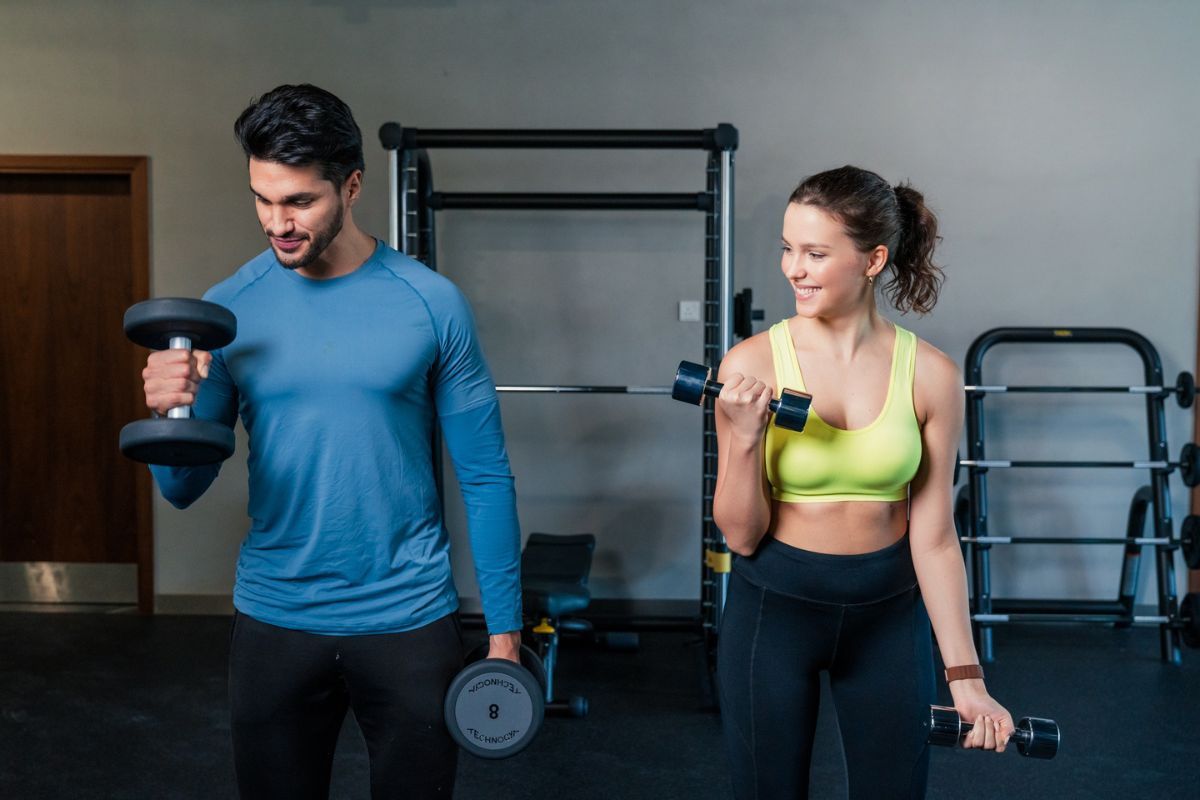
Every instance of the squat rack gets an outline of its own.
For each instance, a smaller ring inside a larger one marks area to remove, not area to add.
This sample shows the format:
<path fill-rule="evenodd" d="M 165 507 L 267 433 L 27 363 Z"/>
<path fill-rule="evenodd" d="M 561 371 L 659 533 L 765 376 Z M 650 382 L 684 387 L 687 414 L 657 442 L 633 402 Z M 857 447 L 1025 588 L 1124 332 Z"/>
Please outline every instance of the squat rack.
<path fill-rule="evenodd" d="M 1142 335 L 1124 328 L 994 328 L 975 338 L 965 358 L 967 458 L 957 462 L 968 470 L 968 482 L 959 490 L 954 511 L 971 574 L 971 610 L 982 662 L 994 661 L 993 626 L 1000 624 L 1030 622 L 1100 623 L 1117 625 L 1150 624 L 1159 626 L 1161 658 L 1164 662 L 1180 664 L 1181 629 L 1191 633 L 1198 621 L 1181 617 L 1175 590 L 1174 554 L 1181 544 L 1174 536 L 1168 477 L 1178 467 L 1189 487 L 1200 481 L 1200 462 L 1195 445 L 1185 445 L 1177 462 L 1169 459 L 1164 408 L 1165 398 L 1174 394 L 1180 407 L 1189 407 L 1195 398 L 1195 383 L 1190 373 L 1182 373 L 1174 386 L 1164 385 L 1161 362 L 1154 346 Z M 1010 393 L 1084 394 L 1120 393 L 1144 396 L 1147 422 L 1148 459 L 1134 461 L 989 459 L 985 454 L 985 396 Z M 1134 492 L 1124 537 L 1070 536 L 998 536 L 989 534 L 987 475 L 989 470 L 1013 468 L 1120 468 L 1149 470 L 1151 482 Z M 995 598 L 991 595 L 990 552 L 995 545 L 1113 545 L 1123 547 L 1122 565 L 1115 600 Z M 1018 386 L 988 385 L 983 382 L 982 358 L 995 344 L 1121 344 L 1133 349 L 1142 360 L 1145 386 Z M 1134 614 L 1144 547 L 1152 547 L 1157 581 L 1157 614 Z M 1142 535 L 1149 515 L 1152 536 Z"/>
<path fill-rule="evenodd" d="M 748 336 L 751 318 L 759 318 L 751 309 L 749 289 L 735 299 L 733 288 L 733 248 L 734 152 L 738 145 L 738 129 L 727 123 L 700 130 L 504 129 L 417 129 L 389 121 L 378 130 L 381 143 L 388 154 L 389 196 L 389 244 L 436 270 L 436 211 L 456 209 L 489 210 L 544 210 L 701 211 L 705 217 L 703 343 L 704 363 L 715 370 L 732 345 L 735 332 Z M 705 191 L 695 193 L 532 193 L 436 192 L 428 150 L 435 149 L 529 149 L 703 150 L 708 152 Z M 703 407 L 702 498 L 701 502 L 702 566 L 699 619 L 704 632 L 710 660 L 715 656 L 715 642 L 728 585 L 730 553 L 711 516 L 717 469 L 717 444 L 711 406 Z M 498 392 L 539 393 L 670 394 L 670 387 L 602 386 L 501 386 Z"/>

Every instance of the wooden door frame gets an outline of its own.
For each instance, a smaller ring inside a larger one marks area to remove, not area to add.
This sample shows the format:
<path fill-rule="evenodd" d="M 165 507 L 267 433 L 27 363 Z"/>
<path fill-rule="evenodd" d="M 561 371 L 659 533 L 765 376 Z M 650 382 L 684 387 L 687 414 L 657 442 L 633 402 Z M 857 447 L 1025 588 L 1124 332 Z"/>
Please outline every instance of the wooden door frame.
<path fill-rule="evenodd" d="M 0 174 L 65 175 L 112 175 L 128 177 L 131 205 L 131 225 L 132 284 L 135 300 L 149 297 L 150 259 L 149 189 L 148 179 L 149 159 L 144 156 L 0 155 Z M 138 469 L 135 484 L 135 521 L 137 548 L 137 592 L 139 613 L 152 614 L 154 607 L 154 566 L 152 490 L 151 479 L 148 469 Z M 115 365 L 114 371 L 130 368 L 128 375 L 140 374 L 140 354 L 131 348 L 131 363 Z"/>

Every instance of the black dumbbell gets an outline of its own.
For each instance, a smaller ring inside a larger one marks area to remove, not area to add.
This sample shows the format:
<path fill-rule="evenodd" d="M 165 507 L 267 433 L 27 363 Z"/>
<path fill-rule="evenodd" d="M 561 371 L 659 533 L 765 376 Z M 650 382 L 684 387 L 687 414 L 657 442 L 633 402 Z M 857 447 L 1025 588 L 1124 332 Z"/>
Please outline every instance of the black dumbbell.
<path fill-rule="evenodd" d="M 1018 752 L 1023 756 L 1040 759 L 1053 759 L 1057 753 L 1061 737 L 1057 723 L 1050 719 L 1026 717 L 1019 720 L 1009 742 L 1015 742 Z M 931 705 L 928 723 L 928 741 L 931 745 L 956 747 L 974 726 L 963 721 L 954 707 Z"/>
<path fill-rule="evenodd" d="M 513 756 L 529 745 L 541 727 L 544 715 L 545 671 L 537 654 L 522 644 L 520 649 L 521 665 L 506 659 L 486 659 L 487 648 L 485 644 L 468 655 L 468 664 L 452 681 L 444 701 L 444 717 L 451 736 L 463 749 L 481 758 L 498 759 Z"/>
<path fill-rule="evenodd" d="M 715 398 L 720 394 L 724 384 L 712 380 L 711 369 L 699 364 L 683 361 L 678 368 L 672 390 L 672 398 L 694 405 L 700 405 L 706 395 Z M 779 427 L 799 432 L 804 429 L 812 402 L 812 396 L 806 393 L 784 388 L 779 399 L 772 398 L 769 403 L 769 408 L 775 415 L 775 424 Z"/>
<path fill-rule="evenodd" d="M 234 434 L 231 428 L 218 422 L 193 418 L 191 406 L 181 406 L 169 410 L 166 416 L 135 421 L 124 426 L 120 434 L 120 449 L 126 456 L 144 463 L 174 466 L 187 466 L 216 463 L 227 459 L 234 452 Z M 215 350 L 232 342 L 236 335 L 236 317 L 227 309 L 214 303 L 190 298 L 159 298 L 138 303 L 128 309 L 124 317 L 124 329 L 128 337 L 135 343 L 154 350 L 175 349 Z"/>

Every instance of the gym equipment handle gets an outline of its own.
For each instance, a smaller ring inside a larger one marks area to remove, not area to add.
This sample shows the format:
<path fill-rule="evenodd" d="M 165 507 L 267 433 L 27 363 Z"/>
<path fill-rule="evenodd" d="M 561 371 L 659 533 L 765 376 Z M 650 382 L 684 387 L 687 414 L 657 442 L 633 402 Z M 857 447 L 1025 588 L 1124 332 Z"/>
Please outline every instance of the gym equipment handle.
<path fill-rule="evenodd" d="M 192 416 L 192 407 L 188 405 L 182 405 L 168 409 L 166 416 L 171 419 L 190 419 Z M 192 349 L 192 342 L 190 338 L 185 336 L 172 336 L 169 340 L 168 349 L 183 349 L 190 352 Z"/>
<path fill-rule="evenodd" d="M 702 386 L 698 404 L 701 404 L 703 396 L 707 396 L 715 399 L 718 398 L 724 387 L 723 383 L 710 380 L 705 380 Z M 777 413 L 780 406 L 780 400 L 776 398 L 772 398 L 768 404 L 769 410 L 773 413 Z M 700 370 L 705 368 L 700 365 L 690 364 L 686 362 L 681 363 L 681 370 L 686 365 L 695 369 Z M 674 399 L 684 399 L 679 396 Z"/>
<path fill-rule="evenodd" d="M 717 398 L 724 387 L 723 384 L 712 380 L 712 372 L 710 368 L 691 362 L 681 361 L 677 370 L 671 394 L 674 399 L 694 405 L 702 405 L 705 396 Z M 772 398 L 768 404 L 769 410 L 775 414 L 774 423 L 779 427 L 797 432 L 804 430 L 813 396 L 792 389 L 784 388 L 779 398 Z"/>
<path fill-rule="evenodd" d="M 705 383 L 702 394 L 717 399 L 724 387 L 723 383 L 710 381 Z M 780 407 L 780 399 L 772 398 L 768 404 L 769 410 L 773 413 L 777 413 Z"/>

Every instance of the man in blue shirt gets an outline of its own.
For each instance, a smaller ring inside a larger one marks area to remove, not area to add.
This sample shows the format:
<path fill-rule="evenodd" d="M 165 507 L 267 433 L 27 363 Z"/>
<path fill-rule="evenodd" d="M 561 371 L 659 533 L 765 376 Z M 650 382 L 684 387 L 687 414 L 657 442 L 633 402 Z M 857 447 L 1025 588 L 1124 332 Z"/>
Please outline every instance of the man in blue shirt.
<path fill-rule="evenodd" d="M 441 426 L 465 500 L 471 547 L 490 639 L 490 656 L 518 661 L 521 621 L 519 575 L 520 534 L 494 383 L 480 351 L 469 306 L 453 283 L 363 232 L 352 219 L 364 177 L 361 134 L 347 105 L 323 89 L 304 85 L 278 87 L 254 102 L 237 120 L 234 129 L 247 157 L 251 194 L 270 247 L 204 295 L 238 316 L 237 340 L 214 353 L 167 350 L 153 353 L 144 372 L 146 403 L 158 413 L 191 403 L 197 416 L 233 425 L 239 415 L 249 435 L 249 533 L 242 545 L 237 568 L 229 681 L 235 765 L 241 797 L 326 798 L 335 743 L 347 709 L 353 710 L 370 754 L 372 797 L 447 797 L 452 793 L 457 752 L 442 719 L 443 694 L 463 662 L 457 598 L 432 465 L 431 436 L 435 422 Z M 173 505 L 184 509 L 207 489 L 220 469 L 216 466 L 151 468 L 162 493 Z"/>

